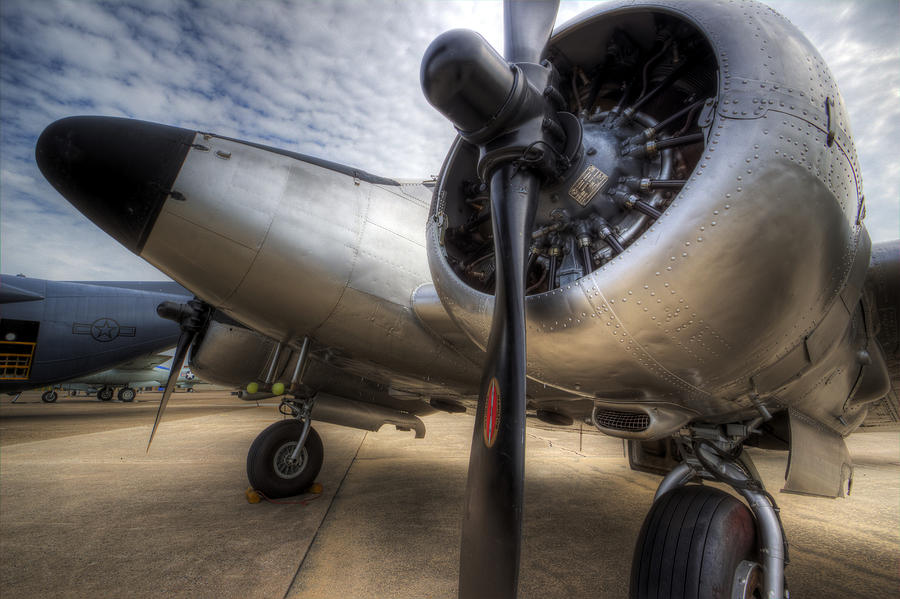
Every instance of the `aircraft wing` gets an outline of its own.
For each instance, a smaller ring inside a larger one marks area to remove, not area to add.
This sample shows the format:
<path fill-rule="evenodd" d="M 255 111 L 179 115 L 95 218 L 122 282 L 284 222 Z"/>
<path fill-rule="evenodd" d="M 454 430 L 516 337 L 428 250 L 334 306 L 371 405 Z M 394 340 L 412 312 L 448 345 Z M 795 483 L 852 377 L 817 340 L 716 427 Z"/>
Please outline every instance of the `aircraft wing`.
<path fill-rule="evenodd" d="M 171 359 L 172 356 L 164 353 L 156 352 L 137 357 L 122 364 L 115 365 L 118 370 L 146 370 L 151 369 L 156 366 L 162 364 Z"/>

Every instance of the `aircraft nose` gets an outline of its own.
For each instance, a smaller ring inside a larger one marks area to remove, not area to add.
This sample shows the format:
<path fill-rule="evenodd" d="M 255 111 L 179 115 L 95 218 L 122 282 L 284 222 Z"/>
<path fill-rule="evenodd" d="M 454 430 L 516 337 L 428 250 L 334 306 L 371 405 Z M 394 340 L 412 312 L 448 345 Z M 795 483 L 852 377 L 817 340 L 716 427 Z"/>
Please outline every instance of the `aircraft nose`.
<path fill-rule="evenodd" d="M 41 172 L 54 187 L 83 214 L 134 253 L 139 254 L 193 142 L 195 131 L 123 118 L 79 116 L 66 118 L 53 122 L 42 133 L 36 145 L 36 161 Z"/>

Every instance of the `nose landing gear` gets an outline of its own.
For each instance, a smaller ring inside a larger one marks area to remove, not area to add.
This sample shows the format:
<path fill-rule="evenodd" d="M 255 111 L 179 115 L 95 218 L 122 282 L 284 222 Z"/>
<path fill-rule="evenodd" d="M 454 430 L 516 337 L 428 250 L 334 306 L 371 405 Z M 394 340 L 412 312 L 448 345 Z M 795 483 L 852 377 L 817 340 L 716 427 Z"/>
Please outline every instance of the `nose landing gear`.
<path fill-rule="evenodd" d="M 292 418 L 274 424 L 262 431 L 250 447 L 247 457 L 247 476 L 253 488 L 270 498 L 287 497 L 303 493 L 316 479 L 322 467 L 325 451 L 322 446 L 322 440 L 312 425 L 312 410 L 315 400 L 314 396 L 304 399 L 284 397 L 277 411 Z M 296 382 L 299 377 L 295 374 L 292 387 L 297 388 Z"/>
<path fill-rule="evenodd" d="M 635 549 L 629 597 L 635 599 L 663 596 L 672 598 L 701 599 L 708 597 L 727 597 L 731 599 L 790 599 L 784 580 L 784 567 L 787 562 L 787 545 L 775 499 L 765 490 L 758 473 L 743 448 L 743 441 L 759 422 L 743 428 L 748 432 L 742 436 L 726 436 L 716 427 L 691 427 L 688 435 L 677 438 L 684 461 L 665 477 L 657 490 L 652 508 L 645 520 Z M 713 487 L 686 484 L 704 479 L 728 484 L 746 499 L 746 505 L 733 496 Z"/>
<path fill-rule="evenodd" d="M 318 434 L 311 426 L 311 414 L 315 401 L 315 395 L 302 384 L 303 375 L 309 358 L 311 340 L 307 336 L 303 342 L 291 380 L 289 388 L 294 397 L 283 396 L 279 409 L 281 413 L 292 418 L 272 424 L 261 432 L 251 445 L 247 459 L 247 471 L 249 482 L 254 489 L 271 498 L 287 497 L 301 494 L 313 483 L 321 468 L 324 456 L 323 444 Z M 276 387 L 272 383 L 282 344 L 279 343 L 272 357 L 266 384 Z M 279 384 L 283 391 L 284 385 Z"/>
<path fill-rule="evenodd" d="M 301 494 L 313 483 L 321 468 L 324 456 L 323 444 L 317 432 L 310 425 L 311 400 L 303 401 L 284 399 L 280 409 L 289 408 L 293 418 L 274 423 L 262 431 L 250 447 L 247 459 L 247 473 L 250 484 L 256 490 L 271 498 L 287 497 Z"/>

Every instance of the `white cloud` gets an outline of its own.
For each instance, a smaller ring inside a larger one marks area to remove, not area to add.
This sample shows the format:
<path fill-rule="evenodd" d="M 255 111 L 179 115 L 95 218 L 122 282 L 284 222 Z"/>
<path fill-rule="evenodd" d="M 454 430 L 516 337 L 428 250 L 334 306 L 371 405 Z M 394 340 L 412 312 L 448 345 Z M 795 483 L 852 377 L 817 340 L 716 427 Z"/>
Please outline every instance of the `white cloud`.
<path fill-rule="evenodd" d="M 802 0 L 772 0 L 767 3 L 783 14 L 807 36 L 822 56 L 840 87 L 849 118 L 862 173 L 867 209 L 866 227 L 875 242 L 900 238 L 900 166 L 893 140 L 900 139 L 900 37 L 900 13 L 895 0 L 870 0 L 855 2 L 833 0 L 819 3 Z"/>
<path fill-rule="evenodd" d="M 411 178 L 436 175 L 454 131 L 424 100 L 419 85 L 419 63 L 426 46 L 444 29 L 473 27 L 498 47 L 502 41 L 499 3 L 396 0 L 371 2 L 263 2 L 244 3 L 118 0 L 114 2 L 54 0 L 5 0 L 0 3 L 0 234 L 2 270 L 52 278 L 89 279 L 100 271 L 103 278 L 162 278 L 161 274 L 128 253 L 71 208 L 43 179 L 33 162 L 34 145 L 42 129 L 53 120 L 74 114 L 118 115 L 204 130 L 311 154 L 387 176 Z M 897 60 L 899 22 L 895 1 L 813 3 L 799 0 L 772 0 L 817 46 L 841 84 L 853 126 L 866 186 L 870 230 L 876 240 L 897 238 L 900 170 L 893 145 L 900 135 L 900 65 Z M 566 21 L 594 3 L 562 2 L 559 21 Z"/>

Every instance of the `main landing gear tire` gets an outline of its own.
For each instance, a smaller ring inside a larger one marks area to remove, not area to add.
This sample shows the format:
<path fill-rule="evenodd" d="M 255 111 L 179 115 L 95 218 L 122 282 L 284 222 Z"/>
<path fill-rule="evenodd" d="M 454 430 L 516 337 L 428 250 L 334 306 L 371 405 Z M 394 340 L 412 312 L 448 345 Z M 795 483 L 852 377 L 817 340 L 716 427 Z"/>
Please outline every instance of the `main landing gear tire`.
<path fill-rule="evenodd" d="M 107 401 L 111 401 L 113 397 L 113 389 L 108 387 L 104 387 L 97 392 L 96 397 L 100 400 L 105 402 Z"/>
<path fill-rule="evenodd" d="M 128 387 L 124 387 L 118 391 L 117 396 L 118 399 L 123 402 L 132 402 L 134 399 L 136 394 L 134 390 Z"/>
<path fill-rule="evenodd" d="M 645 599 L 663 597 L 670 599 L 697 599 L 741 597 L 751 599 L 762 597 L 762 572 L 758 564 L 755 520 L 749 509 L 736 498 L 716 488 L 698 485 L 689 485 L 672 490 L 655 501 L 643 524 L 634 553 L 629 599 Z"/>
<path fill-rule="evenodd" d="M 51 390 L 52 391 L 45 391 L 41 396 L 42 402 L 47 403 L 53 403 L 57 401 L 58 396 L 56 392 Z"/>
<path fill-rule="evenodd" d="M 251 486 L 271 498 L 287 497 L 301 494 L 313 483 L 321 468 L 324 455 L 323 444 L 315 429 L 310 428 L 305 444 L 300 454 L 297 464 L 290 464 L 288 459 L 292 454 L 302 432 L 302 423 L 294 419 L 278 421 L 264 429 L 254 441 L 249 450 L 247 460 L 247 474 Z"/>

